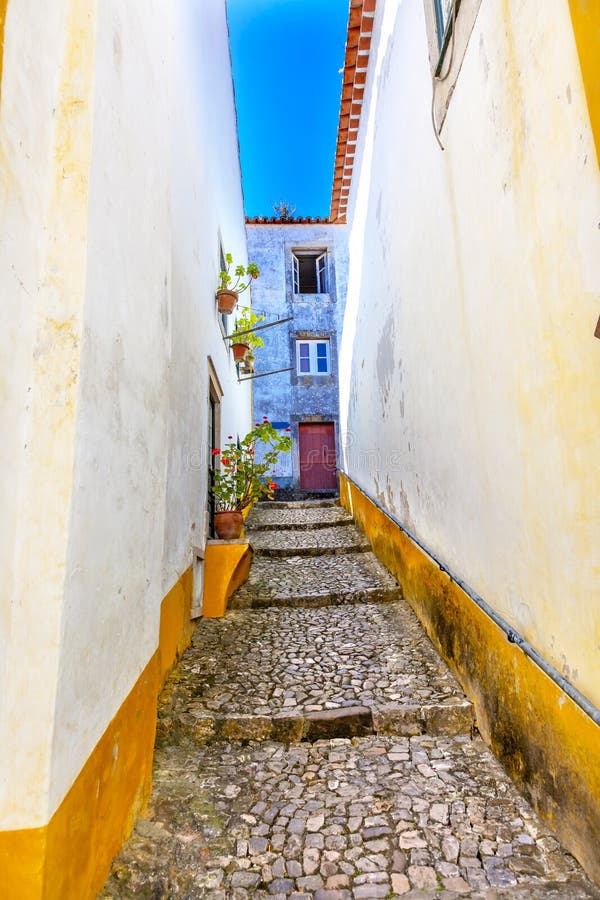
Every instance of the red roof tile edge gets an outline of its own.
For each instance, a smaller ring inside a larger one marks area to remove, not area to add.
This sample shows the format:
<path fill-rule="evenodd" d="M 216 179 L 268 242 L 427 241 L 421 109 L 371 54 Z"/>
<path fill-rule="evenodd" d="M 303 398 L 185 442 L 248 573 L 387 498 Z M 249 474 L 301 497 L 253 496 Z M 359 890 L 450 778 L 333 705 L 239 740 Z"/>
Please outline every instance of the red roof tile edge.
<path fill-rule="evenodd" d="M 350 184 L 352 175 L 356 142 L 360 120 L 370 48 L 376 0 L 350 0 L 348 26 L 341 101 L 329 221 L 333 223 L 345 223 Z"/>
<path fill-rule="evenodd" d="M 258 216 L 254 217 L 245 217 L 246 224 L 271 225 L 286 225 L 309 224 L 332 224 L 328 217 L 292 217 L 283 219 L 278 217 L 263 217 Z"/>

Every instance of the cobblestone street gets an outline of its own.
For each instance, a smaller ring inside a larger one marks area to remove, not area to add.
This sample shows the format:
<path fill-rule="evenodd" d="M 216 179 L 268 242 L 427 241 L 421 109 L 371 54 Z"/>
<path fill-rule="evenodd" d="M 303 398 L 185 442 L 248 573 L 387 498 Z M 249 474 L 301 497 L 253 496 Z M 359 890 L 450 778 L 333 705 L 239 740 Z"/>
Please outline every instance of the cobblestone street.
<path fill-rule="evenodd" d="M 471 705 L 429 642 L 390 574 L 381 566 L 345 512 L 336 504 L 270 504 L 251 513 L 248 534 L 256 552 L 248 582 L 238 591 L 224 620 L 200 620 L 190 647 L 168 681 L 160 703 L 152 802 L 116 861 L 101 897 L 114 900 L 175 898 L 337 900 L 402 897 L 437 898 L 598 898 L 600 894 L 509 780 L 476 733 Z"/>

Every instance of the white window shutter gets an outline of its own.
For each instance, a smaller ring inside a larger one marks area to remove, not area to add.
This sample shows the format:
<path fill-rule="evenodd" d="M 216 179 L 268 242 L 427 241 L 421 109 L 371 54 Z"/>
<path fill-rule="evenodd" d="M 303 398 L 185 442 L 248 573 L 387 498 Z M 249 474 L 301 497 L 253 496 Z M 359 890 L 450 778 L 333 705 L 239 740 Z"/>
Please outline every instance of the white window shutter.
<path fill-rule="evenodd" d="M 297 257 L 294 255 L 292 256 L 293 264 L 293 287 L 294 293 L 299 294 L 300 283 L 299 262 Z"/>
<path fill-rule="evenodd" d="M 317 283 L 318 293 L 328 293 L 327 274 L 327 254 L 324 253 L 317 257 L 316 263 L 317 271 Z"/>

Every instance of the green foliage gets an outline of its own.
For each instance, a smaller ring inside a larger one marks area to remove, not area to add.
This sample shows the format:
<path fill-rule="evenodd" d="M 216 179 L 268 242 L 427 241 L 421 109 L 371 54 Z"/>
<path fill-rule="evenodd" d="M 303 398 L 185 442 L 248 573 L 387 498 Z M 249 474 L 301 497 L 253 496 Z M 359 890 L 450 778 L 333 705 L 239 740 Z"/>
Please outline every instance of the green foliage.
<path fill-rule="evenodd" d="M 236 265 L 231 275 L 233 263 L 232 255 L 228 253 L 225 258 L 226 264 L 225 269 L 220 272 L 218 290 L 230 290 L 241 293 L 249 287 L 252 280 L 256 280 L 260 274 L 258 267 L 255 263 L 250 263 L 245 267 L 242 265 Z M 246 277 L 249 280 L 245 281 Z"/>
<path fill-rule="evenodd" d="M 270 477 L 270 473 L 277 462 L 280 453 L 290 451 L 292 446 L 291 434 L 280 434 L 265 417 L 262 423 L 258 423 L 240 442 L 229 442 L 224 448 L 214 450 L 213 454 L 220 457 L 220 468 L 215 471 L 213 482 L 212 491 L 217 511 L 239 511 L 265 497 L 271 500 L 277 485 Z M 255 460 L 256 444 L 262 444 L 267 448 L 260 463 Z"/>
<path fill-rule="evenodd" d="M 243 313 L 236 321 L 235 330 L 231 338 L 232 344 L 239 343 L 246 344 L 253 349 L 264 347 L 264 341 L 261 336 L 255 334 L 251 329 L 259 322 L 264 321 L 265 316 L 252 313 L 251 310 Z M 249 332 L 245 334 L 236 334 L 239 332 L 245 332 Z"/>

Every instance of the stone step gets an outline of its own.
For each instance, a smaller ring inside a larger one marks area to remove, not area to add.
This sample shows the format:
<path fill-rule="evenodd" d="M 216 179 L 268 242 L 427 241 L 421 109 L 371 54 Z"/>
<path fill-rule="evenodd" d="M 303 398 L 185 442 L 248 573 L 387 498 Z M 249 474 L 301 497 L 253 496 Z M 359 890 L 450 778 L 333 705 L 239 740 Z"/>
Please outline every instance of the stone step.
<path fill-rule="evenodd" d="M 315 900 L 370 900 L 393 897 L 499 900 L 599 900 L 600 891 L 591 884 L 573 858 L 561 848 L 550 828 L 535 815 L 480 739 L 419 736 L 410 738 L 370 736 L 361 738 L 324 740 L 286 745 L 270 742 L 219 741 L 202 747 L 188 744 L 159 748 L 155 754 L 152 802 L 114 863 L 100 900 L 131 900 L 135 898 L 204 898 L 228 900 L 311 897 Z"/>
<path fill-rule="evenodd" d="M 279 501 L 264 501 L 257 505 L 256 509 L 304 509 L 327 508 L 334 506 L 339 506 L 339 496 L 318 499 Z"/>
<path fill-rule="evenodd" d="M 468 700 L 416 707 L 388 706 L 383 708 L 355 706 L 341 707 L 320 712 L 301 712 L 297 714 L 252 715 L 234 714 L 222 716 L 211 714 L 199 704 L 191 704 L 187 710 L 174 717 L 165 712 L 157 721 L 157 744 L 176 743 L 183 739 L 203 744 L 216 740 L 231 740 L 276 741 L 287 744 L 307 740 L 359 737 L 374 734 L 409 737 L 424 734 L 440 736 L 472 735 L 474 725 L 473 706 Z"/>
<path fill-rule="evenodd" d="M 329 554 L 312 557 L 295 555 L 280 558 L 256 557 L 253 561 L 248 580 L 236 591 L 230 602 L 230 609 L 261 609 L 269 607 L 319 607 L 346 604 L 385 602 L 396 600 L 400 597 L 400 590 L 395 579 L 382 565 L 372 552 Z"/>
<path fill-rule="evenodd" d="M 472 706 L 447 668 L 435 652 L 408 605 L 401 601 L 392 605 L 362 605 L 351 608 L 242 610 L 228 613 L 224 619 L 199 621 L 191 646 L 180 663 L 163 698 L 157 731 L 161 740 L 176 741 L 179 735 L 202 743 L 216 739 L 299 741 L 319 738 L 360 736 L 370 733 L 409 735 L 425 733 L 440 735 L 470 734 L 474 726 Z"/>
<path fill-rule="evenodd" d="M 248 531 L 248 537 L 256 555 L 272 557 L 338 555 L 360 552 L 367 552 L 371 549 L 368 539 L 358 528 L 345 525 L 315 529 L 285 530 Z"/>
<path fill-rule="evenodd" d="M 334 526 L 353 524 L 353 520 L 349 513 L 337 504 L 327 507 L 312 507 L 272 508 L 267 505 L 258 504 L 251 512 L 247 521 L 248 532 L 263 530 L 301 530 L 327 528 Z"/>

